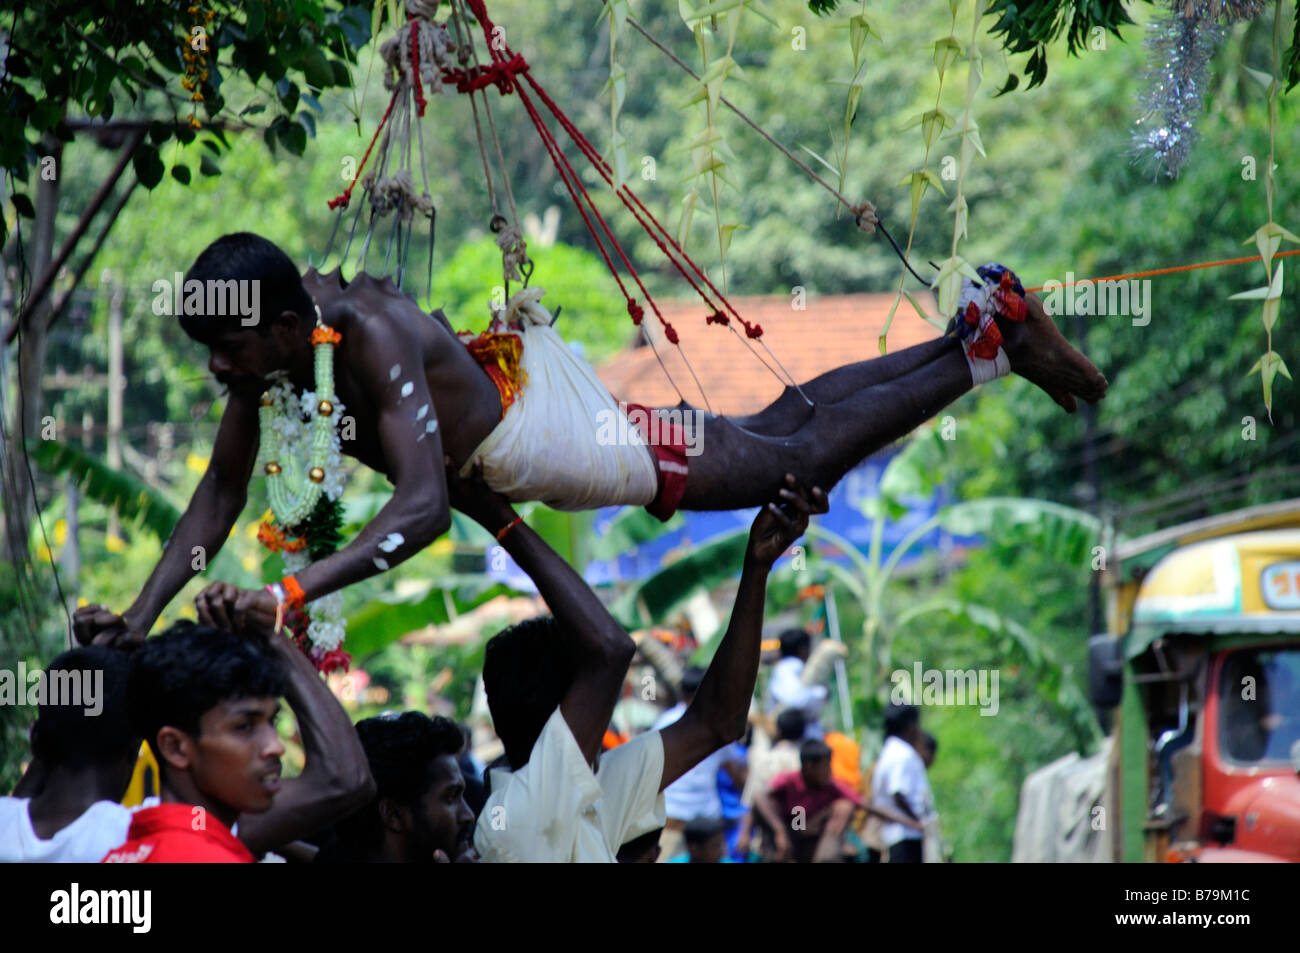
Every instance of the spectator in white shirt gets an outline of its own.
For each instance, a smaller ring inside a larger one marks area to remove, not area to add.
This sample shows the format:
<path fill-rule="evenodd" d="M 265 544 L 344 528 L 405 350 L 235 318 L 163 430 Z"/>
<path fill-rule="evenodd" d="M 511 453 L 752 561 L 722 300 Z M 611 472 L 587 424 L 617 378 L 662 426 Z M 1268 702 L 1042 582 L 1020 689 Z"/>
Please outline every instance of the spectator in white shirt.
<path fill-rule="evenodd" d="M 802 711 L 806 721 L 805 737 L 819 739 L 825 734 L 820 722 L 821 713 L 828 696 L 828 686 L 820 684 L 807 684 L 801 677 L 811 652 L 812 642 L 809 633 L 801 629 L 790 629 L 779 635 L 781 658 L 773 667 L 768 685 L 769 698 L 768 709 L 770 713 L 793 709 Z"/>
<path fill-rule="evenodd" d="M 818 488 L 807 494 L 790 475 L 777 500 L 761 510 L 752 527 L 731 622 L 693 701 L 679 720 L 660 731 L 648 731 L 598 758 L 602 740 L 636 647 L 577 573 L 517 517 L 508 501 L 478 481 L 462 481 L 448 468 L 453 505 L 495 534 L 518 564 L 532 578 L 554 615 L 521 623 L 490 639 L 485 652 L 483 678 L 494 725 L 512 770 L 490 772 L 490 793 L 477 823 L 475 843 L 484 862 L 614 862 L 618 848 L 665 823 L 661 791 L 705 757 L 742 736 L 757 673 L 767 577 L 773 562 L 804 532 L 810 512 L 826 512 L 825 494 Z"/>
<path fill-rule="evenodd" d="M 718 771 L 725 770 L 735 785 L 743 789 L 746 782 L 747 762 L 741 748 L 733 743 L 723 747 L 708 756 L 663 790 L 667 819 L 660 842 L 660 862 L 667 862 L 676 858 L 683 848 L 685 830 L 689 821 L 698 819 L 717 820 L 722 819 L 723 809 L 718 787 Z M 704 678 L 705 670 L 689 665 L 684 671 L 680 683 L 681 701 L 661 714 L 650 730 L 661 730 L 681 719 L 692 702 Z"/>
<path fill-rule="evenodd" d="M 920 713 L 917 707 L 909 705 L 891 705 L 885 712 L 885 742 L 874 769 L 872 780 L 872 799 L 875 804 L 894 807 L 913 820 L 922 823 L 927 815 L 927 805 L 932 799 L 924 762 L 918 752 L 921 742 Z M 886 823 L 881 829 L 881 837 L 890 863 L 920 863 L 923 858 L 923 831 L 895 823 Z"/>
<path fill-rule="evenodd" d="M 945 852 L 942 831 L 931 788 L 927 787 L 927 797 L 923 819 L 924 827 L 924 836 L 923 859 L 925 863 L 933 863 L 944 862 Z M 918 750 L 924 764 L 927 774 L 936 759 L 938 743 L 934 735 L 927 731 L 922 731 L 920 737 L 920 746 Z"/>
<path fill-rule="evenodd" d="M 57 657 L 46 671 L 47 701 L 40 705 L 31 736 L 33 763 L 11 797 L 0 798 L 0 862 L 72 862 L 97 863 L 107 852 L 125 843 L 133 814 L 119 802 L 127 789 L 142 739 L 130 726 L 126 708 L 127 655 L 115 649 L 94 646 L 74 649 Z M 54 697 L 56 685 L 66 689 L 74 680 L 81 686 L 75 706 L 63 691 Z"/>

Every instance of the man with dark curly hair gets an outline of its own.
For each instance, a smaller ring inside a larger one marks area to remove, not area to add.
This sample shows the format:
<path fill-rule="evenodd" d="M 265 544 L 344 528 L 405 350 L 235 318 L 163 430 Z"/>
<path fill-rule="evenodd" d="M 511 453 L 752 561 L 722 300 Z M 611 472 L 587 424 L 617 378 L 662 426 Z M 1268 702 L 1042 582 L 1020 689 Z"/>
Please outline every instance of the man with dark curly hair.
<path fill-rule="evenodd" d="M 150 745 L 161 770 L 161 804 L 136 812 L 125 843 L 104 856 L 104 863 L 252 863 L 256 857 L 246 844 L 269 847 L 294 840 L 332 823 L 372 796 L 374 787 L 348 718 L 307 659 L 285 639 L 259 640 L 214 627 L 182 622 L 144 644 L 133 656 L 127 686 L 127 707 L 132 724 Z M 287 696 L 298 719 L 312 772 L 282 782 L 281 759 L 285 750 L 276 729 L 280 696 Z M 245 820 L 238 840 L 232 829 L 240 816 Z"/>
<path fill-rule="evenodd" d="M 340 822 L 335 829 L 336 843 L 322 851 L 316 862 L 367 862 L 386 863 L 477 862 L 472 842 L 475 819 L 465 800 L 466 785 L 457 758 L 464 741 L 459 725 L 441 716 L 431 718 L 415 710 L 365 719 L 355 726 L 376 784 L 376 794 L 364 808 Z"/>

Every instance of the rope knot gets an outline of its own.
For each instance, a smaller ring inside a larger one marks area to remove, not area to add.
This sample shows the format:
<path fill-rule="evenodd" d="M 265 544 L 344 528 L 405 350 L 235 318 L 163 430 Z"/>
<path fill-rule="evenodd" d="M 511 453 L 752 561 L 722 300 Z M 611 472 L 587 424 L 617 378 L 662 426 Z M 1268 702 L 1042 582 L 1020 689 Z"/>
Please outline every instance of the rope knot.
<path fill-rule="evenodd" d="M 634 324 L 640 326 L 644 317 L 644 310 L 634 299 L 628 299 L 627 306 L 627 310 L 630 317 Z"/>
<path fill-rule="evenodd" d="M 755 324 L 746 324 L 746 336 L 752 339 L 756 339 L 762 336 L 763 332 L 761 325 Z"/>
<path fill-rule="evenodd" d="M 679 338 L 677 333 L 671 324 L 665 322 L 664 327 L 665 336 L 669 342 L 675 345 L 679 344 Z"/>
<path fill-rule="evenodd" d="M 706 324 L 719 324 L 725 326 L 729 325 L 730 318 L 719 310 L 713 313 L 706 318 Z"/>
<path fill-rule="evenodd" d="M 454 84 L 459 93 L 470 93 L 484 89 L 494 84 L 503 95 L 513 92 L 515 88 L 518 74 L 529 70 L 529 65 L 521 55 L 516 53 L 509 59 L 466 69 L 444 68 L 442 72 L 442 81 L 450 85 Z"/>
<path fill-rule="evenodd" d="M 879 222 L 874 205 L 868 201 L 864 201 L 851 208 L 855 216 L 856 223 L 859 229 L 868 234 L 874 233 Z"/>

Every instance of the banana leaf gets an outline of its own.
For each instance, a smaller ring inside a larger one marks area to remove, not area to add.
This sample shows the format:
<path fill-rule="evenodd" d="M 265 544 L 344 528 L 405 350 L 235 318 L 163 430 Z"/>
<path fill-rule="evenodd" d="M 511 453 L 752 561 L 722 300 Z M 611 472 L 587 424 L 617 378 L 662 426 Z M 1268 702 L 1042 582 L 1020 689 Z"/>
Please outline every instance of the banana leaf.
<path fill-rule="evenodd" d="M 88 498 L 107 506 L 114 507 L 123 519 L 138 522 L 161 540 L 167 540 L 181 515 L 180 511 L 159 492 L 126 473 L 112 468 L 81 450 L 55 440 L 41 440 L 28 442 L 28 452 L 33 462 L 43 471 L 52 475 L 71 476 Z"/>
<path fill-rule="evenodd" d="M 628 630 L 640 629 L 664 620 L 698 591 L 706 591 L 735 576 L 740 570 L 748 539 L 748 530 L 740 530 L 715 537 L 625 592 L 609 607 L 611 615 Z"/>
<path fill-rule="evenodd" d="M 105 506 L 115 508 L 121 518 L 138 524 L 166 544 L 182 513 L 163 494 L 130 475 L 110 467 L 79 449 L 57 441 L 32 441 L 28 443 L 29 456 L 42 471 L 50 475 L 71 477 L 88 499 Z M 203 574 L 208 578 L 246 586 L 260 584 L 258 575 L 244 570 L 228 549 L 224 548 L 209 561 Z"/>
<path fill-rule="evenodd" d="M 608 525 L 603 535 L 594 541 L 590 547 L 591 558 L 599 560 L 611 560 L 628 551 L 670 532 L 675 531 L 685 525 L 685 520 L 680 511 L 666 522 L 662 522 L 642 508 L 629 506 L 624 508 Z"/>
<path fill-rule="evenodd" d="M 407 634 L 430 624 L 444 624 L 500 595 L 515 593 L 511 588 L 484 575 L 451 575 L 408 597 L 374 601 L 349 616 L 344 648 L 359 660 L 378 651 Z"/>

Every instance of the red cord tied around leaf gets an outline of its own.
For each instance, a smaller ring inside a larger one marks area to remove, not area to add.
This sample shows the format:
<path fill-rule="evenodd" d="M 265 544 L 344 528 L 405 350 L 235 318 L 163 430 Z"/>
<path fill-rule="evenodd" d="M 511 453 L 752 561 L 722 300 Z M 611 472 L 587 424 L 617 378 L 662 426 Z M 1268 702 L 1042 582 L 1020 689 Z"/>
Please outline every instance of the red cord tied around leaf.
<path fill-rule="evenodd" d="M 627 303 L 627 310 L 630 317 L 634 324 L 638 326 L 641 324 L 644 317 L 644 310 L 635 300 L 629 299 Z"/>
<path fill-rule="evenodd" d="M 494 62 L 465 70 L 443 69 L 443 82 L 449 84 L 455 84 L 457 91 L 461 93 L 471 93 L 495 84 L 503 95 L 514 92 L 517 74 L 527 71 L 530 67 L 521 54 L 515 53 L 510 59 Z"/>
<path fill-rule="evenodd" d="M 706 324 L 718 324 L 724 326 L 728 326 L 730 322 L 730 318 L 719 310 L 714 312 L 706 318 Z"/>
<path fill-rule="evenodd" d="M 415 99 L 419 118 L 424 117 L 427 102 L 423 94 L 423 89 L 419 71 L 419 53 L 418 49 L 419 33 L 419 22 L 411 17 L 411 57 L 412 63 L 411 70 L 414 83 Z"/>

